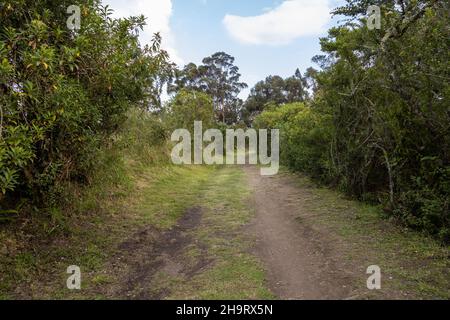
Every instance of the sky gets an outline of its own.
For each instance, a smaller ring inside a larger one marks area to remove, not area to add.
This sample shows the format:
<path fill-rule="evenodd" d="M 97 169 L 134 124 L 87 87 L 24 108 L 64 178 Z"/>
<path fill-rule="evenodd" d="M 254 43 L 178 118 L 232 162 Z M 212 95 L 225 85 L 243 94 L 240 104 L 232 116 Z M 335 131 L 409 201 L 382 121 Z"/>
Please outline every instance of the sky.
<path fill-rule="evenodd" d="M 325 36 L 329 28 L 338 22 L 337 18 L 332 18 L 330 13 L 332 9 L 342 4 L 344 0 L 103 0 L 103 4 L 108 4 L 114 11 L 114 17 L 125 17 L 142 14 L 147 17 L 148 25 L 140 36 L 141 43 L 150 43 L 154 32 L 160 32 L 163 38 L 163 48 L 169 52 L 172 61 L 181 67 L 190 62 L 201 64 L 202 59 L 219 51 L 223 51 L 235 57 L 235 64 L 239 67 L 242 79 L 250 87 L 239 96 L 245 100 L 252 86 L 269 75 L 292 76 L 298 67 L 303 73 L 308 67 L 315 65 L 310 61 L 312 57 L 320 53 L 319 38 Z"/>

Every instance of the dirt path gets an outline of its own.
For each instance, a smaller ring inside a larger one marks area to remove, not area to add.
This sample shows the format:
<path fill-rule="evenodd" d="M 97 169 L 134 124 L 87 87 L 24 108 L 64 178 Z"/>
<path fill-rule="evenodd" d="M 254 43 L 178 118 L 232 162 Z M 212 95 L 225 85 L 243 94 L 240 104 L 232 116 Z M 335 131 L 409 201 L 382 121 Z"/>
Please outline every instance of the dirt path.
<path fill-rule="evenodd" d="M 253 204 L 256 211 L 256 215 L 250 227 L 257 239 L 256 254 L 260 256 L 267 268 L 269 284 L 272 290 L 281 299 L 344 299 L 352 296 L 350 285 L 353 281 L 352 276 L 343 270 L 348 266 L 340 265 L 338 251 L 333 240 L 323 233 L 302 222 L 309 213 L 302 205 L 302 201 L 309 196 L 309 191 L 293 185 L 289 178 L 284 176 L 266 177 L 261 176 L 258 169 L 254 167 L 245 167 L 245 171 L 253 194 Z"/>
<path fill-rule="evenodd" d="M 249 279 L 247 286 L 252 289 L 238 298 L 264 298 L 254 289 L 265 285 L 276 299 L 346 299 L 354 295 L 351 287 L 355 280 L 350 273 L 344 272 L 350 267 L 342 264 L 339 254 L 337 242 L 309 218 L 310 212 L 303 206 L 311 194 L 306 185 L 298 186 L 291 176 L 279 175 L 272 177 L 261 177 L 258 167 L 231 167 L 217 171 L 204 185 L 205 190 L 196 198 L 195 207 L 188 208 L 172 228 L 162 232 L 151 226 L 144 227 L 119 246 L 120 263 L 114 273 L 122 275 L 106 293 L 107 297 L 125 297 L 135 299 L 164 299 L 172 297 L 191 298 L 213 297 L 231 298 L 232 290 L 223 288 L 236 286 L 237 291 L 245 278 L 251 276 L 260 265 L 261 270 L 259 283 Z M 214 294 L 203 296 L 209 287 L 222 282 Z M 239 268 L 237 264 L 255 259 L 252 268 Z M 223 273 L 236 273 L 231 277 L 220 278 Z M 199 253 L 193 256 L 187 252 L 194 250 Z"/>
<path fill-rule="evenodd" d="M 24 251 L 0 265 L 0 276 L 9 275 L 0 282 L 0 296 L 31 299 L 188 299 L 192 300 L 337 299 L 450 299 L 449 251 L 432 240 L 402 228 L 381 217 L 378 208 L 353 201 L 334 191 L 312 185 L 308 178 L 284 172 L 272 177 L 262 177 L 258 167 L 220 167 L 192 166 L 150 169 L 140 176 L 134 193 L 114 203 L 116 210 L 105 210 L 104 215 L 93 215 L 75 228 L 70 237 L 57 238 L 50 244 L 44 243 L 29 252 Z M 79 265 L 83 273 L 82 291 L 71 291 L 66 288 L 67 265 Z M 382 270 L 382 290 L 368 290 L 366 269 L 371 265 L 378 265 Z"/>
<path fill-rule="evenodd" d="M 182 276 L 190 280 L 195 274 L 200 273 L 205 266 L 209 263 L 204 252 L 199 257 L 194 264 L 188 264 L 183 254 L 192 244 L 192 239 L 188 232 L 198 227 L 202 217 L 201 207 L 193 207 L 186 211 L 176 226 L 169 230 L 162 232 L 152 227 L 145 227 L 120 245 L 120 250 L 121 254 L 115 257 L 115 260 L 122 260 L 119 266 L 125 267 L 124 278 L 115 285 L 110 288 L 106 296 L 113 297 L 125 297 L 140 300 L 159 300 L 165 298 L 170 292 L 166 286 L 155 285 L 163 274 L 168 277 Z M 120 270 L 115 269 L 118 274 Z"/>

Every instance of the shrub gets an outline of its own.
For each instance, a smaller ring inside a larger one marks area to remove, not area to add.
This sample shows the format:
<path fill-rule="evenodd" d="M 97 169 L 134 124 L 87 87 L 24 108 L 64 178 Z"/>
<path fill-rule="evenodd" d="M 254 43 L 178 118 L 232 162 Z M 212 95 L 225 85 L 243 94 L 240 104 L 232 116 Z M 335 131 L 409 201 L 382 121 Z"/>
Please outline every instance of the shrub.
<path fill-rule="evenodd" d="M 157 83 L 162 71 L 168 69 L 167 54 L 159 49 L 160 37 L 155 35 L 154 44 L 141 49 L 138 40 L 138 34 L 145 24 L 144 16 L 125 19 L 111 19 L 111 9 L 101 6 L 98 0 L 85 0 L 77 2 L 81 9 L 81 30 L 71 32 L 66 26 L 67 8 L 73 2 L 62 0 L 38 0 L 34 1 L 6 0 L 0 3 L 0 202 L 6 194 L 10 199 L 25 196 L 44 202 L 48 201 L 57 183 L 65 180 L 86 181 L 94 166 L 97 150 L 111 139 L 126 119 L 128 110 L 135 105 L 145 109 L 157 99 Z"/>
<path fill-rule="evenodd" d="M 330 166 L 329 163 L 328 150 L 331 139 L 331 135 L 329 121 L 329 117 L 319 113 L 303 103 L 293 103 L 277 107 L 273 106 L 268 110 L 257 116 L 254 122 L 254 126 L 259 129 L 280 129 L 281 141 L 281 160 L 290 167 L 296 170 L 307 172 L 314 177 L 326 180 L 329 175 Z"/>

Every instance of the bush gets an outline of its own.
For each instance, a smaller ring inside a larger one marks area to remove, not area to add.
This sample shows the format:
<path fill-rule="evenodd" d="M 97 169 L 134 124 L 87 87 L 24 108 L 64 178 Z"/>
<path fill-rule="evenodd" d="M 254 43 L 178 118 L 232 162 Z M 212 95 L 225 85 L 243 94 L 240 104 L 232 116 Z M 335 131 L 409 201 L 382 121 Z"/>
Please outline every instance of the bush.
<path fill-rule="evenodd" d="M 281 141 L 281 161 L 293 169 L 306 172 L 314 177 L 326 181 L 329 177 L 330 164 L 329 163 L 328 151 L 331 139 L 331 134 L 329 121 L 329 117 L 319 113 L 303 103 L 294 103 L 277 107 L 273 106 L 258 116 L 254 122 L 254 126 L 259 129 L 280 129 Z"/>
<path fill-rule="evenodd" d="M 121 131 L 115 144 L 121 149 L 120 153 L 127 158 L 145 165 L 160 164 L 166 164 L 170 162 L 168 144 L 169 130 L 168 125 L 158 116 L 145 111 L 134 108 L 128 114 L 128 118 L 124 125 L 124 129 Z"/>
<path fill-rule="evenodd" d="M 156 87 L 162 69 L 167 69 L 167 54 L 159 49 L 160 38 L 156 35 L 153 45 L 141 48 L 138 41 L 138 32 L 145 24 L 144 16 L 125 19 L 111 19 L 111 10 L 102 6 L 98 0 L 84 0 L 77 3 L 81 8 L 81 30 L 71 32 L 66 26 L 67 8 L 73 2 L 62 0 L 47 1 L 43 0 L 32 1 L 4 0 L 0 5 L 0 200 L 6 195 L 10 199 L 25 196 L 42 203 L 47 201 L 58 183 L 65 180 L 86 181 L 94 166 L 97 151 L 111 139 L 126 119 L 128 110 L 134 106 L 146 107 L 157 99 Z"/>
<path fill-rule="evenodd" d="M 215 124 L 214 115 L 214 110 L 212 98 L 208 94 L 201 92 L 192 90 L 182 89 L 176 95 L 169 103 L 166 118 L 171 130 L 180 129 L 187 129 L 191 132 L 193 132 L 194 124 L 195 121 L 202 121 L 204 129 L 212 128 Z"/>
<path fill-rule="evenodd" d="M 349 194 L 360 199 L 375 201 L 382 204 L 387 214 L 413 228 L 424 231 L 448 242 L 450 231 L 450 173 L 450 151 L 449 72 L 448 11 L 443 1 L 416 1 L 402 9 L 393 2 L 386 2 L 382 11 L 384 24 L 382 30 L 368 30 L 364 15 L 367 6 L 365 1 L 356 0 L 335 11 L 350 17 L 348 24 L 330 29 L 328 36 L 321 39 L 323 55 L 314 57 L 313 61 L 318 63 L 322 70 L 314 72 L 309 82 L 314 83 L 314 98 L 305 106 L 286 105 L 265 112 L 256 120 L 263 126 L 278 126 L 282 131 L 282 151 L 284 162 L 294 169 L 307 172 L 323 181 L 332 183 Z M 405 25 L 405 19 L 415 16 Z"/>

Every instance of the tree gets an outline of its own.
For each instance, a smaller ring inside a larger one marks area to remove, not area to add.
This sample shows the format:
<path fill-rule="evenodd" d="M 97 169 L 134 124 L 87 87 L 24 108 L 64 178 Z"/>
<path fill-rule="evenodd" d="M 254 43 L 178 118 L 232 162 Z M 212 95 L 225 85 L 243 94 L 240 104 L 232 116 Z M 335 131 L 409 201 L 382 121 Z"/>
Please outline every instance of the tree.
<path fill-rule="evenodd" d="M 335 11 L 359 20 L 360 24 L 351 23 L 342 27 L 331 29 L 328 37 L 321 40 L 323 51 L 328 54 L 328 67 L 317 76 L 320 95 L 323 102 L 317 105 L 321 108 L 330 108 L 334 116 L 333 162 L 340 180 L 350 192 L 361 197 L 368 193 L 384 194 L 383 199 L 387 211 L 400 217 L 410 226 L 439 234 L 442 239 L 449 239 L 450 230 L 448 216 L 449 204 L 447 200 L 449 196 L 448 182 L 450 175 L 450 115 L 448 111 L 449 87 L 448 79 L 449 69 L 448 58 L 449 46 L 448 17 L 445 3 L 438 1 L 381 1 L 383 25 L 382 30 L 368 31 L 363 16 L 367 1 L 348 1 L 348 5 Z"/>
<path fill-rule="evenodd" d="M 178 70 L 169 88 L 170 93 L 178 92 L 183 89 L 193 90 L 205 92 L 213 98 L 214 108 L 216 113 L 216 117 L 224 123 L 232 124 L 238 116 L 232 112 L 236 109 L 235 107 L 238 102 L 237 97 L 241 91 L 247 87 L 246 83 L 240 82 L 240 77 L 239 68 L 234 65 L 235 58 L 223 52 L 219 52 L 203 59 L 203 63 L 200 67 L 192 63 L 185 66 L 182 70 Z"/>
<path fill-rule="evenodd" d="M 257 83 L 251 90 L 250 94 L 245 103 L 243 112 L 246 122 L 249 123 L 254 116 L 262 112 L 269 105 L 273 104 L 278 105 L 296 102 L 302 102 L 306 100 L 308 96 L 306 79 L 301 74 L 300 70 L 297 69 L 294 75 L 285 79 L 279 76 L 269 76 L 264 80 Z"/>
<path fill-rule="evenodd" d="M 195 63 L 188 63 L 182 70 L 176 69 L 172 80 L 168 86 L 168 93 L 176 93 L 183 89 L 192 90 L 202 91 L 206 91 L 207 89 L 204 76 L 203 68 L 199 68 Z"/>
<path fill-rule="evenodd" d="M 172 99 L 169 104 L 169 121 L 172 128 L 175 129 L 183 128 L 190 129 L 193 133 L 194 121 L 202 121 L 203 125 L 203 128 L 212 128 L 214 121 L 214 110 L 212 98 L 206 93 L 198 91 L 185 89 L 181 89 Z"/>
<path fill-rule="evenodd" d="M 450 241 L 450 152 L 450 114 L 448 105 L 450 90 L 448 78 L 450 73 L 449 54 L 448 4 L 443 1 L 382 1 L 348 0 L 347 5 L 334 11 L 348 18 L 347 23 L 330 29 L 327 37 L 321 39 L 322 54 L 313 58 L 313 62 L 318 63 L 321 70 L 309 69 L 306 75 L 307 80 L 313 87 L 314 95 L 305 108 L 297 109 L 288 105 L 270 109 L 257 118 L 256 124 L 275 125 L 283 129 L 282 142 L 284 159 L 292 168 L 306 171 L 360 199 L 382 203 L 385 212 L 412 227 L 435 235 L 445 242 Z M 368 30 L 365 15 L 369 4 L 379 4 L 382 8 L 382 30 Z"/>
<path fill-rule="evenodd" d="M 285 87 L 284 89 L 286 93 L 286 103 L 301 102 L 307 100 L 308 96 L 308 90 L 307 92 L 308 85 L 306 79 L 302 75 L 299 69 L 296 69 L 294 76 L 285 79 Z"/>
<path fill-rule="evenodd" d="M 317 80 L 318 70 L 314 69 L 313 67 L 309 67 L 306 71 L 305 75 L 306 87 L 311 89 L 313 94 L 315 94 L 316 93 L 318 88 L 317 85 Z"/>

